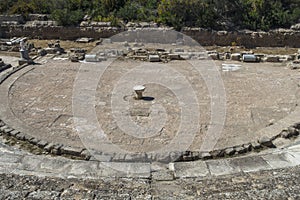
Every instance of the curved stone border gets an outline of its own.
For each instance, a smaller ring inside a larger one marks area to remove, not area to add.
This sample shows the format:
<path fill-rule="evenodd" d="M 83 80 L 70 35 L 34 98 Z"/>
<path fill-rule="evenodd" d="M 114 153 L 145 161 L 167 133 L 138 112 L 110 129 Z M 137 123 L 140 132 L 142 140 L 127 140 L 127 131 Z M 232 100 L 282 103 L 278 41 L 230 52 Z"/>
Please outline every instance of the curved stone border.
<path fill-rule="evenodd" d="M 147 153 L 139 154 L 141 153 L 123 155 L 115 154 L 108 154 L 100 152 L 96 152 L 98 160 L 106 162 L 150 162 L 159 160 L 159 161 L 168 163 L 169 162 L 180 162 L 202 160 L 215 159 L 227 157 L 233 157 L 255 151 L 260 151 L 269 148 L 277 148 L 273 143 L 280 138 L 288 139 L 299 136 L 300 130 L 300 123 L 295 123 L 287 128 L 282 128 L 280 133 L 271 137 L 265 136 L 264 131 L 271 131 L 269 127 L 275 126 L 274 130 L 279 128 L 290 122 L 295 121 L 295 115 L 300 115 L 300 108 L 294 111 L 294 112 L 278 122 L 278 123 L 266 128 L 260 130 L 262 137 L 256 141 L 222 149 L 205 152 L 190 151 L 180 152 L 170 152 L 169 155 L 163 155 Z M 0 135 L 4 135 L 37 147 L 44 151 L 54 155 L 64 156 L 69 158 L 85 160 L 95 160 L 88 151 L 84 148 L 73 147 L 55 143 L 49 143 L 46 141 L 38 139 L 17 130 L 7 125 L 0 118 Z M 13 68 L 13 70 L 5 74 L 0 77 L 0 85 L 10 76 L 20 70 L 28 66 L 28 64 L 24 64 L 24 65 Z M 40 56 L 36 56 L 34 59 L 38 58 Z"/>
<path fill-rule="evenodd" d="M 269 148 L 276 148 L 276 146 L 272 143 L 279 138 L 283 138 L 287 140 L 299 136 L 300 132 L 300 123 L 297 123 L 284 130 L 279 134 L 271 138 L 264 137 L 254 142 L 241 145 L 213 151 L 209 152 L 198 152 L 194 151 L 176 152 L 171 152 L 168 156 L 164 155 L 152 154 L 140 154 L 138 153 L 134 155 L 132 154 L 123 155 L 113 154 L 104 154 L 100 153 L 97 157 L 97 159 L 100 155 L 100 161 L 111 162 L 151 162 L 154 160 L 159 160 L 162 162 L 174 162 L 174 158 L 179 158 L 175 162 L 181 162 L 201 160 L 205 160 L 222 158 L 227 157 L 234 157 L 248 153 L 254 151 L 260 151 Z M 4 135 L 8 137 L 12 137 L 17 140 L 25 142 L 29 144 L 34 145 L 44 151 L 54 155 L 58 155 L 67 157 L 75 159 L 88 160 L 95 160 L 90 155 L 89 151 L 84 148 L 80 148 L 72 147 L 61 144 L 49 143 L 46 141 L 37 139 L 12 128 L 7 125 L 0 119 L 0 135 Z"/>

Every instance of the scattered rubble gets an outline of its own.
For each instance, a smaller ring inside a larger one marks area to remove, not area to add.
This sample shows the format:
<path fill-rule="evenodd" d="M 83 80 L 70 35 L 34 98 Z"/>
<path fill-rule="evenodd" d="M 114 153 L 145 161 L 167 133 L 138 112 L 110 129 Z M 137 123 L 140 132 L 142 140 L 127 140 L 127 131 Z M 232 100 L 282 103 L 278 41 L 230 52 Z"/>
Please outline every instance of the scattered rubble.
<path fill-rule="evenodd" d="M 69 56 L 71 61 L 73 62 L 77 62 L 81 61 L 85 59 L 86 50 L 85 49 L 77 48 L 74 48 L 70 49 L 70 54 Z"/>
<path fill-rule="evenodd" d="M 113 49 L 98 53 L 94 58 L 90 56 L 86 61 L 89 62 L 97 62 L 106 60 L 108 58 L 115 58 L 121 56 L 132 59 L 137 60 L 153 62 L 168 62 L 172 60 L 185 60 L 196 59 L 203 60 L 207 59 L 218 60 L 228 60 L 248 62 L 267 62 L 282 63 L 291 62 L 287 65 L 292 69 L 298 69 L 297 60 L 300 60 L 300 52 L 289 55 L 278 55 L 256 54 L 251 51 L 234 52 L 232 47 L 230 51 L 222 52 L 215 51 L 191 52 L 175 44 L 174 49 L 149 49 L 142 43 L 135 42 L 131 44 L 124 40 L 123 45 L 124 49 L 119 49 L 117 50 Z M 47 48 L 43 49 L 39 47 L 35 48 L 34 44 L 28 44 L 29 54 L 44 56 L 47 54 L 52 54 L 59 55 L 65 53 L 65 50 L 60 46 L 60 42 L 56 41 L 55 43 L 49 43 Z M 20 41 L 27 38 L 21 37 L 17 38 L 7 39 L 0 39 L 0 51 L 9 51 L 18 52 L 20 48 L 19 45 Z M 85 59 L 86 52 L 79 52 L 72 49 L 69 57 L 72 62 L 77 62 Z M 109 38 L 100 39 L 96 45 L 113 44 L 112 40 Z M 76 40 L 79 43 L 86 43 L 93 42 L 94 38 L 83 37 Z"/>
<path fill-rule="evenodd" d="M 48 54 L 57 54 L 59 55 L 65 53 L 64 49 L 62 47 L 61 49 L 60 42 L 59 40 L 54 43 L 50 43 L 48 44 L 48 48 L 45 48 L 45 50 L 47 53 Z"/>
<path fill-rule="evenodd" d="M 0 58 L 0 72 L 1 72 L 12 67 L 11 64 L 5 64 L 3 60 Z"/>
<path fill-rule="evenodd" d="M 291 62 L 288 64 L 288 67 L 293 70 L 295 70 L 300 69 L 300 60 L 296 60 Z"/>

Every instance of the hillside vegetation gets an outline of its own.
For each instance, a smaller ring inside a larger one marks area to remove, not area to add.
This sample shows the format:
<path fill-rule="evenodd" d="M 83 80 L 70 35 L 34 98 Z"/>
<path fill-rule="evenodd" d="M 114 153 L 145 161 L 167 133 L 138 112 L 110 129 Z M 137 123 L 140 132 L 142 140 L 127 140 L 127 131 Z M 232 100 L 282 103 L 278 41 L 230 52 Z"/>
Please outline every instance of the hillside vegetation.
<path fill-rule="evenodd" d="M 97 21 L 110 21 L 116 26 L 120 20 L 126 21 L 152 21 L 180 29 L 185 26 L 196 27 L 209 28 L 218 30 L 223 29 L 236 29 L 267 30 L 275 28 L 288 28 L 293 24 L 299 22 L 300 16 L 300 0 L 0 0 L 0 14 L 21 14 L 26 17 L 29 13 L 51 14 L 52 18 L 60 24 L 65 26 L 78 25 L 85 15 L 91 16 L 91 19 Z"/>

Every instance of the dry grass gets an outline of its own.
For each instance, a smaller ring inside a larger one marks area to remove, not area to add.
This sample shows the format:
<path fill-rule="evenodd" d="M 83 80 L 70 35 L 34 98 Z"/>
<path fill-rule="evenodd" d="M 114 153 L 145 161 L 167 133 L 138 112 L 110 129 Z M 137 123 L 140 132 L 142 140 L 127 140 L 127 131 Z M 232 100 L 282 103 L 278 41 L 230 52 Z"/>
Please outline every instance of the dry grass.
<path fill-rule="evenodd" d="M 81 48 L 87 50 L 87 52 L 89 52 L 94 48 L 95 48 L 97 41 L 92 42 L 88 43 L 78 43 L 74 41 L 62 40 L 60 42 L 61 47 L 65 49 L 66 50 L 73 48 Z M 48 43 L 54 43 L 57 41 L 55 40 L 39 40 L 36 39 L 32 40 L 27 41 L 29 42 L 34 43 L 35 47 L 40 47 L 44 48 L 48 47 Z"/>
<path fill-rule="evenodd" d="M 277 47 L 259 47 L 252 49 L 247 49 L 243 47 L 234 47 L 234 53 L 244 51 L 252 51 L 255 53 L 260 54 L 264 54 L 283 55 L 288 55 L 297 53 L 298 49 L 296 48 Z M 204 47 L 206 50 L 211 51 L 225 52 L 229 52 L 231 47 L 210 46 Z"/>
<path fill-rule="evenodd" d="M 0 51 L 0 55 L 7 56 L 16 57 L 20 57 L 20 52 L 14 52 L 4 51 Z"/>

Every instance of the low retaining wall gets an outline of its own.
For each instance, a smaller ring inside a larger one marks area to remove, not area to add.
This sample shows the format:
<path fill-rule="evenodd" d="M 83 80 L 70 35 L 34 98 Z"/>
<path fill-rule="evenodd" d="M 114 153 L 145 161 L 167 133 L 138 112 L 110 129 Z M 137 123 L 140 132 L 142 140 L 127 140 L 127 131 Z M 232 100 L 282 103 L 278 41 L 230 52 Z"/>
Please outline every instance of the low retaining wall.
<path fill-rule="evenodd" d="M 214 31 L 198 28 L 186 28 L 181 32 L 191 37 L 204 46 L 211 46 L 215 45 L 222 46 L 229 46 L 235 43 L 236 45 L 248 47 L 287 47 L 300 48 L 300 31 L 297 31 L 289 29 L 283 29 L 273 30 L 269 32 L 236 31 L 231 32 L 223 31 Z M 27 37 L 39 39 L 52 39 L 71 40 L 75 40 L 81 37 L 88 37 L 96 39 L 107 38 L 124 31 L 124 29 L 112 27 L 72 27 L 50 26 L 30 26 L 22 25 L 8 26 L 2 25 L 0 28 L 0 37 L 4 38 L 21 37 Z"/>
<path fill-rule="evenodd" d="M 185 28 L 182 32 L 187 35 L 191 37 L 204 46 L 211 46 L 215 45 L 222 46 L 229 46 L 234 43 L 239 46 L 244 46 L 249 48 L 256 47 L 285 47 L 300 48 L 300 31 L 296 31 L 288 29 L 283 29 L 273 30 L 269 32 L 238 31 L 231 32 L 223 31 L 212 31 L 194 28 Z"/>
<path fill-rule="evenodd" d="M 289 29 L 279 29 L 268 32 L 239 31 L 228 32 L 226 31 L 214 31 L 198 28 L 186 28 L 181 32 L 191 37 L 204 46 L 211 46 L 215 45 L 222 46 L 231 46 L 233 43 L 240 46 L 244 46 L 249 48 L 254 47 L 287 47 L 300 48 L 300 31 L 297 31 Z M 71 40 L 75 40 L 81 37 L 88 37 L 96 39 L 107 38 L 124 31 L 124 29 L 112 27 L 72 27 L 50 26 L 35 26 L 17 25 L 13 26 L 5 25 L 0 26 L 0 37 L 4 38 L 21 37 L 27 37 L 39 39 L 52 39 Z"/>
<path fill-rule="evenodd" d="M 15 26 L 0 26 L 0 36 L 4 38 L 23 37 L 27 37 L 37 39 L 50 39 L 71 40 L 75 40 L 82 37 L 88 37 L 97 39 L 110 37 L 122 31 L 121 29 L 111 27 L 107 28 L 96 28 L 90 27 L 86 28 L 74 27 L 49 26 L 43 27 L 35 27 L 20 25 Z"/>

